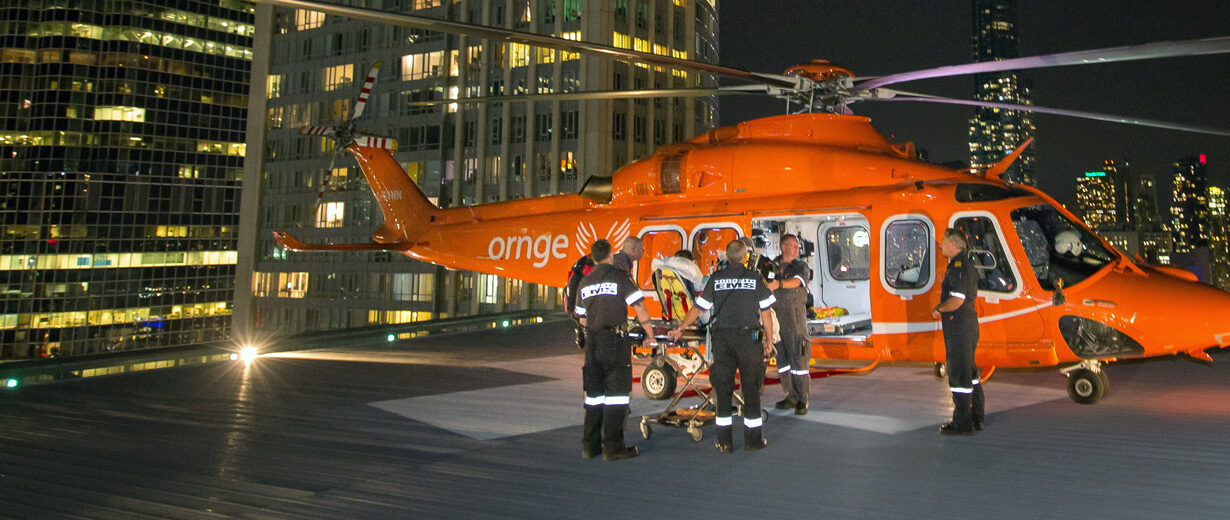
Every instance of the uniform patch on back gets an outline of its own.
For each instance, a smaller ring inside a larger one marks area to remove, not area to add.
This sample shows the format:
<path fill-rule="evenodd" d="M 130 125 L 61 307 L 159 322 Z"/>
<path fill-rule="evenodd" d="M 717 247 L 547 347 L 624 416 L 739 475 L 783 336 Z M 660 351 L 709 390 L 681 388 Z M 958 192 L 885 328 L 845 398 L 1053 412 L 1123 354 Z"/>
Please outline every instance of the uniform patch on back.
<path fill-rule="evenodd" d="M 962 264 L 961 261 L 956 261 L 954 265 L 956 267 L 961 267 Z"/>

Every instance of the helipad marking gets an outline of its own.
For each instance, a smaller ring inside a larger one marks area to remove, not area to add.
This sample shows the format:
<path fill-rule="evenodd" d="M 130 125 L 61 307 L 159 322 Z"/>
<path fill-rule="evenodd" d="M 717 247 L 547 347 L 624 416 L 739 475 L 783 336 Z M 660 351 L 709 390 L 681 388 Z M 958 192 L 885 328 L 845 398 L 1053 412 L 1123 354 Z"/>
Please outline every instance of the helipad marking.
<path fill-rule="evenodd" d="M 369 403 L 374 407 L 478 440 L 491 440 L 581 425 L 583 419 L 580 356 L 571 355 L 491 364 L 485 366 L 558 379 L 552 381 Z M 825 378 L 814 382 L 810 414 L 795 417 L 792 411 L 770 411 L 783 419 L 794 419 L 886 434 L 896 434 L 941 424 L 951 418 L 952 404 L 946 384 L 932 379 L 929 369 L 887 368 L 866 374 Z M 990 382 L 988 386 L 988 414 L 1067 397 L 1063 390 Z M 643 399 L 638 385 L 633 386 L 632 417 L 660 413 L 668 402 Z M 763 403 L 768 410 L 782 396 L 780 386 L 772 385 L 765 389 Z M 629 420 L 629 436 L 634 434 L 633 420 Z"/>

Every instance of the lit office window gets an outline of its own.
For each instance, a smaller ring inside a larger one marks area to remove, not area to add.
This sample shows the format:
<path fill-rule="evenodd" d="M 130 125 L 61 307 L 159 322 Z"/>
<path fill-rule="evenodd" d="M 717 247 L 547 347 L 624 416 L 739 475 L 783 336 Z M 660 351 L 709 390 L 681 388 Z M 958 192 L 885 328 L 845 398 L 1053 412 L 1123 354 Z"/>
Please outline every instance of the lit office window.
<path fill-rule="evenodd" d="M 326 14 L 320 12 L 300 9 L 295 11 L 295 22 L 296 30 L 306 30 L 320 27 L 323 23 Z"/>
<path fill-rule="evenodd" d="M 321 228 L 331 228 L 342 227 L 345 202 L 329 202 L 321 205 L 317 213 L 316 227 Z"/>
<path fill-rule="evenodd" d="M 345 64 L 331 67 L 326 67 L 323 71 L 322 83 L 324 90 L 329 91 L 337 89 L 338 87 L 347 86 L 353 81 L 353 64 Z"/>
<path fill-rule="evenodd" d="M 145 108 L 118 106 L 100 106 L 95 108 L 94 120 L 122 121 L 137 122 L 145 122 Z"/>

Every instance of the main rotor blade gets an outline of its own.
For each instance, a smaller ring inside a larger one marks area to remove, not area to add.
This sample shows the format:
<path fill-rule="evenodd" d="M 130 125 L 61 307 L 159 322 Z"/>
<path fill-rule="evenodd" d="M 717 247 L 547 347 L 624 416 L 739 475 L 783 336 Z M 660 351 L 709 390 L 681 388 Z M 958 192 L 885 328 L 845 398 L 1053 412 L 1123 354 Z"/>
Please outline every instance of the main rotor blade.
<path fill-rule="evenodd" d="M 548 48 L 590 55 L 628 60 L 650 65 L 696 70 L 782 88 L 793 88 L 796 82 L 786 77 L 755 73 L 713 64 L 642 52 L 605 45 L 522 32 L 449 20 L 444 20 L 417 15 L 397 13 L 304 0 L 255 0 L 259 2 L 289 8 L 304 9 L 339 16 L 486 39 L 499 42 L 508 42 Z"/>
<path fill-rule="evenodd" d="M 504 96 L 494 96 L 469 98 L 414 101 L 409 102 L 409 106 L 434 106 L 459 103 L 463 104 L 482 103 L 495 103 L 533 101 L 552 101 L 618 99 L 632 97 L 701 97 L 726 94 L 755 94 L 764 92 L 752 92 L 721 88 L 697 88 L 693 89 L 624 90 L 577 92 Z"/>
<path fill-rule="evenodd" d="M 1158 42 L 1149 44 L 1054 54 L 934 68 L 885 76 L 856 84 L 856 90 L 867 90 L 896 83 L 933 78 L 1002 71 L 1115 62 L 1150 59 L 1217 54 L 1230 52 L 1230 37 L 1213 38 L 1172 42 Z"/>
<path fill-rule="evenodd" d="M 382 62 L 377 61 L 371 68 L 356 102 L 353 114 L 350 119 L 352 121 L 358 118 L 363 114 L 365 106 L 377 77 Z"/>
<path fill-rule="evenodd" d="M 1149 119 L 1128 117 L 1072 110 L 1049 108 L 1030 105 L 1024 105 L 957 99 L 895 91 L 895 97 L 873 97 L 865 98 L 866 101 L 909 101 L 964 105 L 1024 111 L 1074 117 L 1119 123 L 1223 136 L 1230 136 L 1230 130 L 1173 123 Z"/>

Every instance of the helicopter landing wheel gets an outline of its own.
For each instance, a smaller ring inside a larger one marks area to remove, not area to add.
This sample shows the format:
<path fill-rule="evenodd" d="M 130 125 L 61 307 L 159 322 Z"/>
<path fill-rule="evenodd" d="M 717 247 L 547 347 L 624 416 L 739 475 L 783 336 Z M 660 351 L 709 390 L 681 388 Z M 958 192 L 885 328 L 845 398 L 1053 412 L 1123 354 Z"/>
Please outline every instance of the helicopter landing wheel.
<path fill-rule="evenodd" d="M 644 397 L 653 400 L 666 400 L 674 394 L 677 383 L 677 374 L 672 366 L 659 357 L 645 368 L 641 377 L 641 384 Z"/>
<path fill-rule="evenodd" d="M 933 376 L 939 381 L 945 381 L 947 376 L 946 371 L 946 365 L 943 363 L 938 363 L 938 362 L 934 364 L 933 371 Z"/>
<path fill-rule="evenodd" d="M 1095 404 L 1105 396 L 1108 386 L 1108 377 L 1100 371 L 1096 372 L 1088 369 L 1081 368 L 1070 372 L 1068 376 L 1067 391 L 1072 400 L 1080 404 Z"/>

